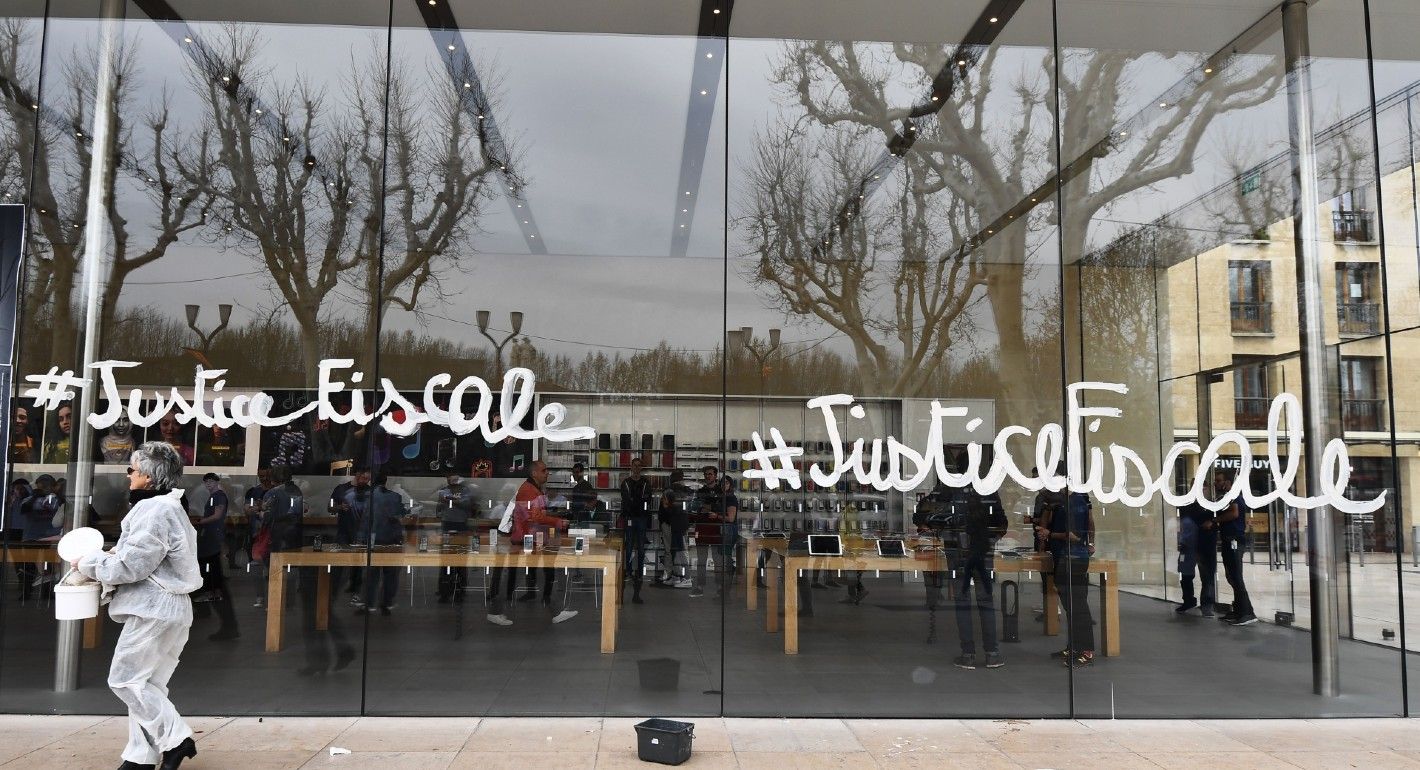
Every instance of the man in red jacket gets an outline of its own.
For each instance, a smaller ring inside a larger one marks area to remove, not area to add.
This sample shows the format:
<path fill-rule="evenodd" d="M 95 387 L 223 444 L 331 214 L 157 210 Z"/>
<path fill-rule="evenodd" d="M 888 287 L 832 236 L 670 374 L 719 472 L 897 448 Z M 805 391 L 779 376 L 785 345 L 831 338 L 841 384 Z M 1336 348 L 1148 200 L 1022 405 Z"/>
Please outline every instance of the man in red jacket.
<path fill-rule="evenodd" d="M 548 542 L 568 528 L 568 520 L 548 514 L 548 502 L 545 489 L 549 474 L 546 464 L 539 460 L 530 465 L 527 479 L 520 486 L 514 499 L 514 516 L 509 541 L 510 550 L 518 553 L 525 535 L 543 532 Z M 489 592 L 490 607 L 487 619 L 496 625 L 511 625 L 502 608 L 500 587 L 502 579 L 516 581 L 517 569 L 494 569 Z M 543 578 L 542 605 L 551 610 L 555 573 L 554 568 L 542 568 Z M 553 618 L 553 623 L 561 623 L 576 616 L 578 612 L 564 609 Z"/>

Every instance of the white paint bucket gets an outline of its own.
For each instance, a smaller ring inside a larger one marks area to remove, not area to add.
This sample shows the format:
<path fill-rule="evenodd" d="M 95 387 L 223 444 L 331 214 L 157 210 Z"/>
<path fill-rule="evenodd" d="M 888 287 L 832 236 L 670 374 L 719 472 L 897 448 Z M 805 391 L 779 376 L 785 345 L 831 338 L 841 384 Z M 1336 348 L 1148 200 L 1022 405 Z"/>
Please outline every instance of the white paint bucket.
<path fill-rule="evenodd" d="M 100 591 L 100 585 L 96 583 L 76 586 L 54 585 L 53 592 L 55 603 L 55 617 L 59 620 L 76 620 L 93 618 L 98 615 Z"/>

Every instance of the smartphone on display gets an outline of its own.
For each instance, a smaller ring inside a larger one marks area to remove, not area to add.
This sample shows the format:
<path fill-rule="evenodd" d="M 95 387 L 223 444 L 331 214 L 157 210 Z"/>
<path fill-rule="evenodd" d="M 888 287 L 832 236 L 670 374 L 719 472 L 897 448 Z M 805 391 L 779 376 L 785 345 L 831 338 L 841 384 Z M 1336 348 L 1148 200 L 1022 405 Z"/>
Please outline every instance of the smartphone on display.
<path fill-rule="evenodd" d="M 584 553 L 586 549 L 587 539 L 582 536 L 577 536 L 574 541 L 574 552 L 576 555 L 580 555 Z"/>
<path fill-rule="evenodd" d="M 534 538 L 533 534 L 525 534 L 523 538 L 523 548 L 524 552 L 532 552 L 534 549 Z"/>

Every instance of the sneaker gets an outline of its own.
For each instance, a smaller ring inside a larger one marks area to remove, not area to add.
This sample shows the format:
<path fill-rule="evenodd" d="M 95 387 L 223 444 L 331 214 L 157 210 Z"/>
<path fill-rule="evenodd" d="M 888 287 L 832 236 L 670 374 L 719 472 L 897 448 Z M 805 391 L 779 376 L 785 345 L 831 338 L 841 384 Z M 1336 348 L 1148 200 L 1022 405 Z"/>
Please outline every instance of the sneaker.
<path fill-rule="evenodd" d="M 1253 613 L 1248 613 L 1243 615 L 1239 615 L 1230 620 L 1227 621 L 1229 625 L 1236 626 L 1245 626 L 1255 624 L 1259 622 L 1259 619 Z"/>
<path fill-rule="evenodd" d="M 552 621 L 555 625 L 561 623 L 576 617 L 579 613 L 578 611 L 568 610 L 564 610 L 553 617 Z"/>
<path fill-rule="evenodd" d="M 985 667 L 989 669 L 1003 667 L 1005 664 L 1003 656 L 998 652 L 988 652 L 985 656 Z"/>
<path fill-rule="evenodd" d="M 492 624 L 500 626 L 510 626 L 514 623 L 503 614 L 493 614 L 491 613 L 486 615 L 486 619 Z"/>
<path fill-rule="evenodd" d="M 1190 598 L 1181 603 L 1174 611 L 1177 614 L 1183 614 L 1193 608 L 1198 606 L 1197 600 Z"/>
<path fill-rule="evenodd" d="M 1092 651 L 1082 651 L 1072 656 L 1065 657 L 1064 665 L 1069 668 L 1082 668 L 1092 665 L 1094 656 Z"/>
<path fill-rule="evenodd" d="M 953 663 L 956 667 L 968 670 L 976 670 L 976 664 L 974 654 L 963 653 L 954 659 Z"/>
<path fill-rule="evenodd" d="M 361 607 L 364 603 L 360 597 L 356 595 L 351 595 L 349 602 L 350 607 Z"/>
<path fill-rule="evenodd" d="M 691 587 L 688 595 L 692 598 L 696 598 L 703 597 L 704 593 L 703 590 L 697 587 Z"/>
<path fill-rule="evenodd" d="M 689 589 L 693 587 L 693 582 L 688 578 L 682 578 L 671 582 L 672 587 L 679 589 Z"/>

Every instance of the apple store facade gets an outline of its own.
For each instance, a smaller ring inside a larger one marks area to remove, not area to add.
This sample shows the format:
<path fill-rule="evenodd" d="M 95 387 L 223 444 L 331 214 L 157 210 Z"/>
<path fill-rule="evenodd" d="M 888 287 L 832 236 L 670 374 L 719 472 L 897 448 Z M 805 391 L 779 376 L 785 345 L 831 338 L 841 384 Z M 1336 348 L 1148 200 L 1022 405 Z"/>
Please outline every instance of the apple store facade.
<path fill-rule="evenodd" d="M 0 308 L 6 495 L 0 514 L 0 713 L 119 713 L 104 680 L 120 626 L 107 616 L 58 621 L 61 535 L 92 526 L 112 545 L 123 530 L 132 450 L 153 440 L 177 449 L 204 576 L 172 698 L 185 714 L 1140 718 L 1413 716 L 1420 693 L 1420 392 L 1420 9 L 1406 0 L 966 0 L 860 3 L 754 0 L 493 3 L 482 0 L 9 0 L 0 11 Z"/>

